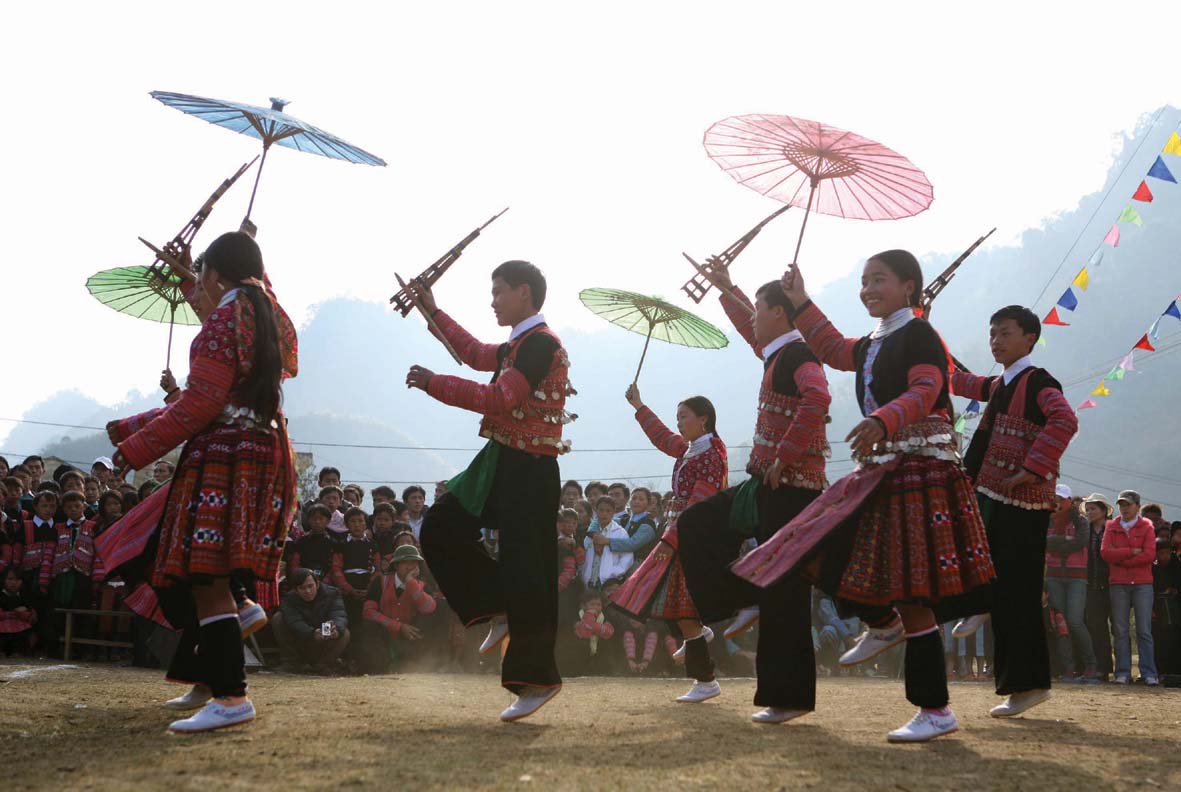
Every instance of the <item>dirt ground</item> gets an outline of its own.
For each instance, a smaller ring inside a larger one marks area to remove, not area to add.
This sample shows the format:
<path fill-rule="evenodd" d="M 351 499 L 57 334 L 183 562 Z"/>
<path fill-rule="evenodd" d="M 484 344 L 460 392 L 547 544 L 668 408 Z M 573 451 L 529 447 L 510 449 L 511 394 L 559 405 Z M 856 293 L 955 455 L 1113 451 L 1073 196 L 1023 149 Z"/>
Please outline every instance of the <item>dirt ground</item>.
<path fill-rule="evenodd" d="M 952 703 L 961 721 L 960 733 L 922 746 L 888 746 L 883 736 L 912 715 L 899 682 L 864 678 L 821 679 L 818 712 L 787 725 L 770 727 L 751 724 L 753 680 L 723 679 L 723 697 L 695 707 L 671 701 L 687 687 L 683 680 L 596 678 L 569 679 L 562 693 L 532 720 L 502 725 L 496 715 L 510 700 L 491 675 L 416 675 L 346 678 L 301 677 L 259 672 L 249 678 L 259 718 L 252 724 L 218 733 L 181 737 L 165 731 L 171 716 L 159 704 L 181 690 L 162 681 L 160 672 L 96 664 L 71 666 L 0 661 L 0 753 L 6 756 L 3 789 L 236 789 L 349 788 L 414 789 L 699 789 L 936 790 L 1032 790 L 1181 789 L 1181 697 L 1177 692 L 1140 687 L 1074 686 L 1056 688 L 1053 699 L 1024 718 L 1001 722 L 986 716 L 996 699 L 986 683 L 953 684 Z"/>

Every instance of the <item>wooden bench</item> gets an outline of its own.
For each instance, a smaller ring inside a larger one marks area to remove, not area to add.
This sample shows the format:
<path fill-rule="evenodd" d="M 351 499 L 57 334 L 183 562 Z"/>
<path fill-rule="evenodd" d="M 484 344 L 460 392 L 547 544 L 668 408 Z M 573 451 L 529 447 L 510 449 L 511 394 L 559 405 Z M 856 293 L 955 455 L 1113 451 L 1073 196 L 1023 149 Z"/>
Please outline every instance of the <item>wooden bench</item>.
<path fill-rule="evenodd" d="M 102 639 L 86 638 L 81 638 L 73 636 L 74 620 L 75 615 L 90 616 L 130 617 L 134 614 L 128 610 L 117 611 L 109 610 L 87 609 L 55 608 L 55 612 L 65 614 L 65 623 L 63 641 L 63 659 L 67 662 L 71 660 L 73 644 L 126 649 L 132 649 L 134 645 L 129 641 L 114 641 Z"/>

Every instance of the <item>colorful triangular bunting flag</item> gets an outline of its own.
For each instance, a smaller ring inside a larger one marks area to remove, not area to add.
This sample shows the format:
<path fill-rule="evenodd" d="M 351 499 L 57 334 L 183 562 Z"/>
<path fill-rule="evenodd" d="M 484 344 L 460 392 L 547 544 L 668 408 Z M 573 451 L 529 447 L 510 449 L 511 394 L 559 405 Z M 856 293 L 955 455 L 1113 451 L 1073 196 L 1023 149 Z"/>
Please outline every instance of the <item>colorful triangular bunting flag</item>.
<path fill-rule="evenodd" d="M 1113 247 L 1117 247 L 1120 240 L 1120 234 L 1118 224 L 1113 224 L 1109 231 L 1103 240 L 1103 244 Z"/>
<path fill-rule="evenodd" d="M 1143 226 L 1143 221 L 1141 217 L 1129 203 L 1122 212 L 1117 221 L 1117 222 L 1130 223 L 1139 226 Z"/>
<path fill-rule="evenodd" d="M 1089 285 L 1089 275 L 1085 266 L 1080 271 L 1076 277 L 1072 282 L 1072 285 L 1079 287 L 1085 293 Z"/>
<path fill-rule="evenodd" d="M 1132 350 L 1120 361 L 1118 368 L 1124 371 L 1136 371 L 1134 364 L 1134 350 Z"/>
<path fill-rule="evenodd" d="M 1094 408 L 1098 406 L 1096 402 L 1092 399 L 1088 398 L 1076 408 L 1076 411 L 1081 411 L 1081 410 Z"/>
<path fill-rule="evenodd" d="M 1135 348 L 1143 349 L 1150 352 L 1155 351 L 1155 349 L 1150 342 L 1147 334 L 1146 334 L 1132 347 Z"/>
<path fill-rule="evenodd" d="M 1057 302 L 1056 305 L 1070 311 L 1074 311 L 1077 307 L 1078 301 L 1069 286 Z"/>
<path fill-rule="evenodd" d="M 1098 385 L 1091 393 L 1092 396 L 1105 396 L 1110 395 L 1110 390 L 1106 386 L 1106 379 L 1101 379 Z"/>
<path fill-rule="evenodd" d="M 1046 347 L 1047 343 L 1044 336 L 1040 336 L 1036 344 L 1038 346 Z"/>
<path fill-rule="evenodd" d="M 1092 256 L 1088 262 L 1090 266 L 1099 267 L 1103 258 L 1103 250 L 1100 248 L 1095 251 Z"/>
<path fill-rule="evenodd" d="M 1134 200 L 1142 202 L 1153 202 L 1153 196 L 1145 180 L 1142 181 L 1138 188 L 1132 197 Z"/>
<path fill-rule="evenodd" d="M 1160 180 L 1176 183 L 1176 180 L 1160 156 L 1158 156 L 1149 171 L 1147 175 Z"/>
<path fill-rule="evenodd" d="M 962 434 L 964 430 L 966 423 L 965 416 L 962 414 L 958 416 L 954 425 L 954 431 L 958 434 Z"/>
<path fill-rule="evenodd" d="M 1069 326 L 1069 324 L 1062 321 L 1058 314 L 1057 307 L 1054 307 L 1041 322 L 1044 324 L 1062 326 Z"/>
<path fill-rule="evenodd" d="M 1172 316 L 1177 319 L 1181 320 L 1181 309 L 1178 308 L 1177 302 L 1175 299 L 1161 316 Z"/>
<path fill-rule="evenodd" d="M 965 412 L 971 414 L 979 414 L 981 409 L 980 401 L 975 400 L 971 400 L 966 409 Z"/>
<path fill-rule="evenodd" d="M 1126 373 L 1124 369 L 1119 367 L 1116 367 L 1104 378 L 1111 381 L 1122 381 Z"/>
<path fill-rule="evenodd" d="M 1181 136 L 1175 130 L 1171 135 L 1162 151 L 1164 153 L 1177 155 L 1181 155 Z"/>

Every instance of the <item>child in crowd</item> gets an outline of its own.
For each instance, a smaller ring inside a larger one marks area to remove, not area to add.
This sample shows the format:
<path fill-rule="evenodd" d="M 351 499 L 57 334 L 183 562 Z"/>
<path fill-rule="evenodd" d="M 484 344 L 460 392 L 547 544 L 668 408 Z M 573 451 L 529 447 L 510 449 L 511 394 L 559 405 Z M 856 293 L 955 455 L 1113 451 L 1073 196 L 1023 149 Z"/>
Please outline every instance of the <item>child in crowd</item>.
<path fill-rule="evenodd" d="M 584 499 L 592 505 L 596 503 L 598 499 L 608 494 L 608 490 L 607 485 L 599 481 L 592 481 L 586 487 L 584 491 Z"/>
<path fill-rule="evenodd" d="M 580 578 L 586 586 L 598 590 L 602 588 L 602 582 L 617 577 L 624 577 L 633 564 L 634 554 L 630 552 L 614 552 L 609 545 L 596 543 L 593 536 L 587 536 L 584 545 L 586 556 Z M 618 501 L 610 496 L 601 496 L 596 504 L 596 512 L 599 525 L 599 534 L 608 540 L 625 540 L 629 539 L 628 532 L 615 519 Z"/>
<path fill-rule="evenodd" d="M 332 573 L 333 553 L 338 544 L 327 533 L 328 526 L 332 513 L 328 507 L 321 503 L 314 503 L 307 512 L 308 533 L 294 543 L 288 545 L 288 554 L 287 569 L 292 570 L 303 567 L 311 570 L 319 582 Z"/>
<path fill-rule="evenodd" d="M 99 499 L 104 489 L 99 479 L 93 476 L 86 476 L 83 481 L 83 492 L 86 502 L 88 518 L 92 518 L 97 515 L 99 508 Z"/>
<path fill-rule="evenodd" d="M 85 497 L 79 492 L 71 488 L 61 498 L 61 508 L 64 518 L 55 525 L 56 539 L 52 557 L 50 591 L 53 604 L 58 608 L 73 609 L 90 609 L 94 602 L 92 579 L 101 579 L 101 567 L 96 569 L 93 532 L 95 523 L 85 518 Z M 91 618 L 75 618 L 80 635 L 93 636 L 95 626 Z M 55 638 L 59 640 L 64 631 L 66 613 L 57 613 L 55 619 Z"/>
<path fill-rule="evenodd" d="M 3 587 L 0 591 L 0 648 L 7 657 L 17 653 L 27 653 L 32 649 L 34 641 L 34 629 L 37 619 L 36 608 L 32 600 L 23 590 L 23 581 L 17 569 L 10 567 L 3 572 Z"/>
<path fill-rule="evenodd" d="M 590 675 L 602 675 L 610 671 L 610 661 L 607 649 L 603 642 L 608 641 L 614 636 L 615 628 L 604 612 L 604 604 L 607 598 L 596 589 L 588 589 L 584 594 L 578 620 L 574 626 L 574 635 L 587 643 L 581 655 L 580 672 Z"/>
<path fill-rule="evenodd" d="M 10 475 L 3 480 L 5 494 L 3 505 L 4 512 L 11 520 L 20 521 L 28 519 L 28 513 L 21 507 L 21 499 L 25 491 L 23 481 L 15 475 Z"/>
<path fill-rule="evenodd" d="M 392 661 L 397 668 L 423 637 L 423 631 L 411 623 L 419 615 L 430 615 L 436 611 L 437 603 L 427 591 L 421 576 L 424 559 L 414 545 L 403 545 L 393 552 L 388 572 L 376 578 L 369 585 L 363 607 L 368 646 L 364 650 L 364 666 L 369 673 L 385 673 Z"/>
<path fill-rule="evenodd" d="M 642 622 L 628 618 L 622 633 L 622 646 L 628 669 L 636 675 L 647 673 L 652 665 L 660 642 L 660 622 L 653 620 Z M 666 634 L 673 642 L 671 655 L 677 648 L 675 640 Z"/>
<path fill-rule="evenodd" d="M 343 491 L 338 485 L 324 486 L 320 491 L 318 501 L 329 509 L 330 517 L 327 528 L 327 535 L 339 542 L 344 542 L 348 534 L 348 530 L 345 523 L 344 515 L 341 510 L 343 502 Z"/>
<path fill-rule="evenodd" d="M 332 582 L 343 594 L 350 624 L 360 624 L 362 605 L 378 562 L 376 545 L 367 537 L 367 514 L 358 507 L 350 507 L 343 517 L 348 530 L 348 537 L 335 548 L 332 561 Z"/>
<path fill-rule="evenodd" d="M 561 508 L 573 508 L 575 503 L 583 498 L 583 491 L 581 486 L 577 481 L 571 480 L 564 483 L 561 493 Z"/>
<path fill-rule="evenodd" d="M 372 516 L 373 530 L 373 540 L 379 554 L 382 572 L 386 573 L 389 562 L 396 548 L 395 541 L 396 536 L 403 530 L 409 530 L 409 525 L 399 526 L 395 509 L 388 500 L 375 504 Z"/>
<path fill-rule="evenodd" d="M 364 498 L 364 489 L 358 485 L 350 484 L 343 488 L 342 492 L 344 501 L 356 507 L 360 507 Z"/>
<path fill-rule="evenodd" d="M 375 513 L 377 505 L 392 503 L 397 500 L 396 492 L 387 485 L 382 485 L 372 489 L 371 496 Z"/>
<path fill-rule="evenodd" d="M 577 501 L 573 508 L 578 516 L 578 521 L 574 537 L 577 546 L 582 547 L 585 539 L 589 531 L 590 525 L 594 516 L 594 511 L 590 502 L 585 499 Z"/>

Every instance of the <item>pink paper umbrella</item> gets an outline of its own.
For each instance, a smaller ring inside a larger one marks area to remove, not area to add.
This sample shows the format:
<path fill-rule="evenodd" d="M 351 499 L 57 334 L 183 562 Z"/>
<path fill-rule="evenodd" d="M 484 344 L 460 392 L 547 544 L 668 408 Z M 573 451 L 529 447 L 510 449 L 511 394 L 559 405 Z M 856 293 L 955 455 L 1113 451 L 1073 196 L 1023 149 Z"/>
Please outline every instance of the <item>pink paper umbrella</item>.
<path fill-rule="evenodd" d="M 797 258 L 810 211 L 846 218 L 874 220 L 895 219 L 916 215 L 929 207 L 933 199 L 933 189 L 923 172 L 907 159 L 885 146 L 855 134 L 814 121 L 779 115 L 752 114 L 727 118 L 714 124 L 705 133 L 703 142 L 709 156 L 739 183 L 769 197 L 806 210 L 795 253 Z"/>

